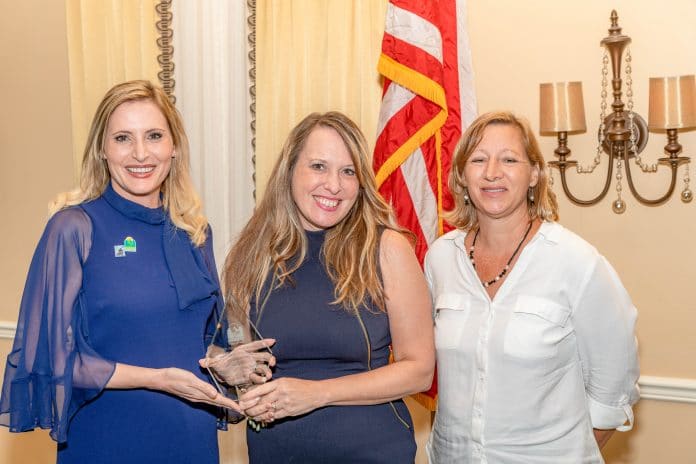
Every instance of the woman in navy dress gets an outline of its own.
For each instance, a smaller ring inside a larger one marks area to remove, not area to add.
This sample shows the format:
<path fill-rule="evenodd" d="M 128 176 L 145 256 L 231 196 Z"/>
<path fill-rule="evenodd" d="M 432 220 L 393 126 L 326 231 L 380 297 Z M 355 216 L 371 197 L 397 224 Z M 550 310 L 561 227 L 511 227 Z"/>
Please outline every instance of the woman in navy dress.
<path fill-rule="evenodd" d="M 79 189 L 60 195 L 52 206 L 52 216 L 36 250 L 25 287 L 13 350 L 8 357 L 0 405 L 0 423 L 17 432 L 49 427 L 51 437 L 58 442 L 58 463 L 121 463 L 125 462 L 174 463 L 218 463 L 217 424 L 223 408 L 237 409 L 237 405 L 214 389 L 198 362 L 206 353 L 206 345 L 222 305 L 208 224 L 190 179 L 188 145 L 180 116 L 163 91 L 145 80 L 118 84 L 107 93 L 97 109 L 85 149 Z M 235 358 L 227 375 L 230 382 L 247 381 L 256 363 L 253 345 L 222 356 Z"/>
<path fill-rule="evenodd" d="M 435 366 L 430 296 L 411 244 L 395 222 L 392 211 L 377 192 L 364 137 L 354 122 L 338 112 L 308 115 L 291 132 L 272 173 L 265 196 L 229 254 L 225 266 L 225 290 L 228 300 L 249 311 L 261 334 L 276 339 L 274 380 L 255 387 L 241 397 L 240 405 L 256 422 L 265 422 L 265 428 L 247 430 L 249 455 L 251 464 L 287 462 L 308 463 L 413 463 L 416 449 L 410 416 L 401 398 L 429 388 Z M 389 364 L 390 346 L 394 361 Z"/>

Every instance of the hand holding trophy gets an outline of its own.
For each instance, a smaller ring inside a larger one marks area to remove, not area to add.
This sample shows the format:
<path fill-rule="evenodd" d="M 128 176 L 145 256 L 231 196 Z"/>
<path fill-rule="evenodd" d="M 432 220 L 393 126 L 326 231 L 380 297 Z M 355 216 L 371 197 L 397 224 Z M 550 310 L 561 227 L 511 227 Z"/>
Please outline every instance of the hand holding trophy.
<path fill-rule="evenodd" d="M 275 343 L 275 339 L 263 339 L 255 326 L 248 317 L 248 312 L 233 302 L 234 298 L 228 295 L 228 304 L 222 317 L 218 322 L 212 339 L 206 353 L 206 358 L 200 361 L 200 365 L 208 370 L 218 391 L 225 396 L 238 400 L 239 396 L 255 386 L 264 383 L 271 378 L 272 373 L 270 368 L 276 363 L 270 347 Z M 261 425 L 249 419 L 249 425 L 257 431 Z"/>

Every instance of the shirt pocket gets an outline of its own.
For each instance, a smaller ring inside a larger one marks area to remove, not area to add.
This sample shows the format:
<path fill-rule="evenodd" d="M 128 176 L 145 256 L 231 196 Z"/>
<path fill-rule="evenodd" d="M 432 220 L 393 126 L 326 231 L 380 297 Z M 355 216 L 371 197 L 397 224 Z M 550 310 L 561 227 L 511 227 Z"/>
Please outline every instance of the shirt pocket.
<path fill-rule="evenodd" d="M 528 359 L 546 359 L 554 357 L 558 354 L 560 344 L 572 330 L 567 325 L 571 309 L 549 299 L 539 297 L 523 295 L 517 299 L 506 330 L 504 341 L 504 353 L 513 357 Z"/>
<path fill-rule="evenodd" d="M 435 303 L 435 341 L 436 349 L 452 349 L 460 346 L 461 339 L 470 310 L 470 297 L 464 294 L 450 293 L 444 293 L 437 296 Z"/>

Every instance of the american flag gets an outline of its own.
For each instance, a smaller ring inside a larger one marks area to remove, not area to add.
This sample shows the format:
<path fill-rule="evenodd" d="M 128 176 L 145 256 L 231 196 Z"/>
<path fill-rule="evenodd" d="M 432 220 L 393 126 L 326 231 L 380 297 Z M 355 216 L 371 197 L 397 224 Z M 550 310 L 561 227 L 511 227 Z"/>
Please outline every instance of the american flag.
<path fill-rule="evenodd" d="M 394 208 L 400 223 L 417 235 L 416 252 L 421 263 L 429 246 L 447 227 L 442 220 L 442 212 L 452 207 L 452 198 L 446 187 L 453 153 L 463 130 L 476 117 L 476 108 L 470 50 L 466 28 L 466 0 L 389 0 L 381 54 L 377 68 L 384 79 L 383 99 L 379 119 L 373 163 L 380 192 Z M 437 389 L 434 383 L 432 388 L 418 399 L 427 407 L 434 409 Z"/>

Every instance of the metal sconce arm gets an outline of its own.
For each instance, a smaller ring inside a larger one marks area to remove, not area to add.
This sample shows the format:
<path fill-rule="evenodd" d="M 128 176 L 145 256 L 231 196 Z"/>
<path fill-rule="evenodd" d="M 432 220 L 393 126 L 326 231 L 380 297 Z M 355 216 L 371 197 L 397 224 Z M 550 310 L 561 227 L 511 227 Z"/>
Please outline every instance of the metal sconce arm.
<path fill-rule="evenodd" d="M 694 76 L 685 76 L 665 78 L 651 78 L 650 112 L 650 125 L 638 114 L 633 111 L 632 72 L 630 50 L 625 58 L 626 70 L 627 104 L 622 99 L 622 81 L 621 68 L 624 50 L 631 41 L 630 37 L 622 34 L 616 11 L 612 11 L 609 33 L 600 43 L 606 50 L 603 65 L 602 111 L 598 139 L 597 155 L 591 166 L 583 168 L 579 166 L 577 161 L 567 159 L 572 151 L 568 147 L 568 132 L 580 132 L 585 130 L 581 82 L 541 84 L 540 113 L 541 133 L 557 133 L 558 147 L 553 151 L 559 160 L 549 162 L 550 166 L 559 170 L 563 192 L 573 203 L 583 206 L 598 204 L 609 191 L 616 161 L 617 197 L 612 206 L 614 211 L 619 214 L 625 211 L 625 203 L 621 197 L 623 173 L 625 169 L 626 181 L 631 192 L 638 201 L 646 205 L 654 206 L 666 202 L 675 190 L 679 165 L 690 163 L 690 157 L 680 155 L 682 147 L 678 142 L 678 129 L 696 127 L 696 85 Z M 592 173 L 600 162 L 602 152 L 609 157 L 606 177 L 603 190 L 596 196 L 586 201 L 577 197 L 568 189 L 567 170 L 572 167 L 582 174 Z M 631 157 L 645 173 L 655 173 L 659 164 L 670 165 L 671 178 L 667 191 L 656 199 L 646 198 L 637 191 L 631 171 Z M 657 164 L 650 166 L 644 164 L 639 155 L 646 147 L 648 136 L 648 128 L 666 131 L 668 142 L 664 149 L 668 157 L 659 158 Z M 610 114 L 606 116 L 609 59 L 612 71 L 611 84 L 613 100 Z M 681 195 L 682 201 L 689 202 L 692 198 L 687 167 L 684 177 L 685 186 Z"/>

